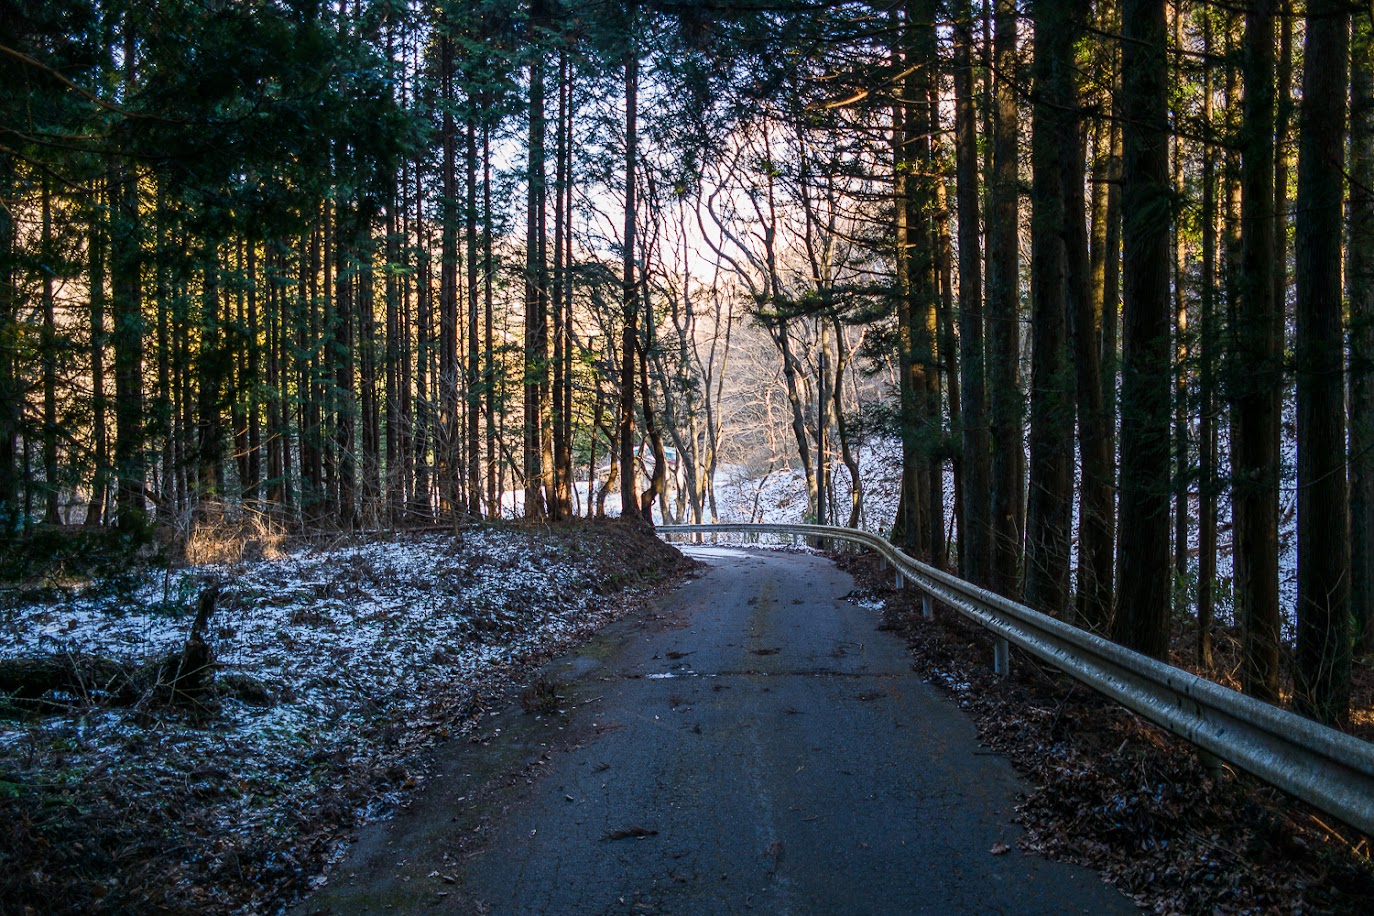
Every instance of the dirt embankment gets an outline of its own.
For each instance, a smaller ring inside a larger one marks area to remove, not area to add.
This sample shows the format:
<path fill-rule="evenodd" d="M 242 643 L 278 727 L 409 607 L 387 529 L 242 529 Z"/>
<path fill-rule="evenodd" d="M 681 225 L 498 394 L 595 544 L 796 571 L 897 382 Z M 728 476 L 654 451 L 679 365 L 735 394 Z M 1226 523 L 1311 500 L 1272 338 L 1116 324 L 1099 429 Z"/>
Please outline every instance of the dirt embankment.
<path fill-rule="evenodd" d="M 415 763 L 421 749 L 469 730 L 491 703 L 539 664 L 637 606 L 645 595 L 695 565 L 641 524 L 611 520 L 539 526 L 479 526 L 454 534 L 401 535 L 346 542 L 246 564 L 176 569 L 141 590 L 79 590 L 0 613 L 0 661 L 58 657 L 109 658 L 126 670 L 183 646 L 193 625 L 197 594 L 218 583 L 221 604 L 204 628 L 215 680 L 195 703 L 136 702 L 93 681 L 76 691 L 67 683 L 33 698 L 17 690 L 0 697 L 0 913 L 209 913 L 274 909 L 294 897 L 357 824 L 394 809 L 423 778 Z"/>

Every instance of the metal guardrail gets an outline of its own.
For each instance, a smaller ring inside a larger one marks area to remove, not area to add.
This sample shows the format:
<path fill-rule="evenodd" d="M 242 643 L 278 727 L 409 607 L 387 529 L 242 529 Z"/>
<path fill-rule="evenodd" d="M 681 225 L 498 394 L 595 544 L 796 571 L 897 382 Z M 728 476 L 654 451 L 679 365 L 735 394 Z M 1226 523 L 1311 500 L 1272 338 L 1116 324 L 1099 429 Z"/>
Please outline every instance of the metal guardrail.
<path fill-rule="evenodd" d="M 1362 831 L 1374 836 L 1374 745 L 1126 648 L 972 584 L 912 558 L 875 533 L 829 526 L 760 524 L 658 526 L 660 535 L 733 533 L 766 534 L 850 542 L 874 550 L 896 569 L 899 587 L 909 581 L 923 592 L 923 612 L 929 617 L 931 599 L 941 601 L 998 636 L 995 663 L 1000 673 L 1008 670 L 1007 642 L 1064 672 L 1178 736 Z"/>

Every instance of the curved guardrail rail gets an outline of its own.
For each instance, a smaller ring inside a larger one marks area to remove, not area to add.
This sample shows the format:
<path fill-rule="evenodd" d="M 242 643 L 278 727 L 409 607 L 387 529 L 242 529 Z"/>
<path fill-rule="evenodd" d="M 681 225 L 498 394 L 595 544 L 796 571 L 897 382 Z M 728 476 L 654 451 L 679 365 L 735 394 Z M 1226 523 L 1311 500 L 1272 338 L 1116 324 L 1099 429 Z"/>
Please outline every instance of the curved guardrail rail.
<path fill-rule="evenodd" d="M 1367 834 L 1374 834 L 1374 745 L 1131 650 L 967 582 L 906 555 L 878 534 L 832 526 L 756 524 L 658 526 L 662 535 L 731 533 L 766 534 L 850 542 L 877 552 L 896 569 L 899 587 L 909 581 L 922 590 L 924 612 L 930 616 L 930 599 L 941 601 L 997 635 L 996 666 L 1005 674 L 1009 642 L 1219 758 L 1237 766 Z"/>

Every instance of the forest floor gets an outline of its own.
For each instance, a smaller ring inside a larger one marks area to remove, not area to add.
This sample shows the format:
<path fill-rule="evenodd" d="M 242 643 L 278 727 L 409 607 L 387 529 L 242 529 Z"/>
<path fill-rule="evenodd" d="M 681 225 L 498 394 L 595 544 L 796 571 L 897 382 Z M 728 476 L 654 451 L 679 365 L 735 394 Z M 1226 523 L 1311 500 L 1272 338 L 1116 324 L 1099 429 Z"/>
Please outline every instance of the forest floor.
<path fill-rule="evenodd" d="M 1014 650 L 1010 678 L 992 673 L 992 636 L 950 609 L 937 606 L 933 621 L 920 618 L 917 590 L 897 590 L 875 556 L 841 555 L 835 558 L 861 584 L 856 599 L 882 606 L 885 624 L 907 636 L 917 670 L 950 693 L 977 722 L 981 741 L 1010 758 L 1031 784 L 1018 809 L 1018 821 L 1027 829 L 1021 844 L 1026 851 L 1092 867 L 1145 908 L 1158 913 L 1367 913 L 1374 891 L 1371 840 L 1248 776 L 1231 770 L 1211 773 L 1191 746 L 1056 671 Z M 1195 631 L 1179 626 L 1176 634 L 1175 665 L 1194 661 Z M 1359 706 L 1374 697 L 1374 675 L 1360 666 L 1356 692 Z M 1224 632 L 1218 642 L 1218 662 L 1223 671 L 1231 640 Z M 1368 739 L 1368 716 L 1357 718 L 1353 731 Z"/>
<path fill-rule="evenodd" d="M 653 590 L 694 565 L 639 524 L 612 521 L 527 528 L 483 525 L 459 532 L 347 539 L 249 562 L 146 571 L 115 588 L 45 584 L 0 591 L 0 667 L 24 659 L 62 660 L 75 683 L 35 699 L 0 692 L 0 914 L 115 912 L 153 913 L 275 911 L 304 891 L 357 825 L 404 804 L 408 790 L 424 780 L 419 752 L 438 741 L 465 733 L 539 664 L 635 607 Z M 187 640 L 198 596 L 213 584 L 220 596 L 204 634 L 215 661 L 214 686 L 189 702 L 151 689 L 133 699 L 118 697 L 100 681 L 101 661 L 174 658 Z"/>

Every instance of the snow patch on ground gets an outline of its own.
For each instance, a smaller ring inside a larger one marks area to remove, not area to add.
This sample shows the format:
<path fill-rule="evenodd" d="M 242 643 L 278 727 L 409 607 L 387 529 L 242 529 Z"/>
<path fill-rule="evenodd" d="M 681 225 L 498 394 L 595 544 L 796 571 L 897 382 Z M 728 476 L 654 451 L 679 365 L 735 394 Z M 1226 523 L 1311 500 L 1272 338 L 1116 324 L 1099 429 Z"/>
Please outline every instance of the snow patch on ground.
<path fill-rule="evenodd" d="M 557 651 L 618 615 L 627 604 L 627 593 L 604 588 L 582 542 L 564 543 L 509 529 L 483 528 L 452 534 L 407 535 L 338 547 L 297 550 L 279 560 L 161 572 L 121 599 L 80 591 L 59 602 L 0 609 L 0 659 L 71 653 L 133 661 L 169 655 L 186 642 L 197 597 L 210 582 L 222 589 L 206 635 L 219 667 L 217 683 L 250 678 L 266 695 L 222 694 L 208 716 L 105 706 L 74 696 L 70 713 L 0 720 L 0 790 L 30 795 L 55 792 L 54 778 L 119 786 L 118 797 L 98 799 L 128 819 L 143 820 L 182 837 L 189 858 L 156 867 L 187 874 L 174 908 L 238 906 L 243 892 L 220 889 L 219 881 L 247 880 L 272 900 L 281 882 L 303 880 L 291 862 L 294 849 L 338 843 L 329 836 L 301 839 L 313 805 L 338 804 L 372 818 L 424 775 L 377 776 L 412 749 L 456 732 L 481 714 L 482 695 L 514 667 Z M 128 902 L 111 883 L 106 902 Z"/>

